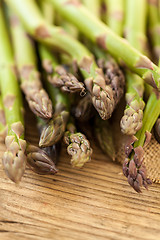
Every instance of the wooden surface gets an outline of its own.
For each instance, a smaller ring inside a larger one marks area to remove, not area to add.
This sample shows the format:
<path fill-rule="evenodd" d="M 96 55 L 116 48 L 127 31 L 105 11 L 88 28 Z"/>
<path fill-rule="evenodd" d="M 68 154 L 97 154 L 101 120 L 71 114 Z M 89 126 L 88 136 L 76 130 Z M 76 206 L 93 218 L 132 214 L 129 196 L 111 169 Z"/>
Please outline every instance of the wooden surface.
<path fill-rule="evenodd" d="M 15 186 L 5 175 L 1 164 L 0 167 L 0 239 L 5 240 L 36 240 L 45 240 L 49 239 L 58 240 L 127 240 L 156 240 L 160 239 L 160 185 L 153 184 L 148 191 L 144 190 L 142 194 L 138 194 L 129 187 L 125 177 L 122 175 L 121 166 L 108 160 L 101 153 L 98 147 L 94 146 L 94 153 L 92 161 L 80 170 L 74 169 L 70 166 L 69 159 L 64 148 L 58 165 L 59 173 L 55 176 L 39 176 L 27 169 L 22 181 L 19 186 Z M 27 121 L 27 139 L 34 143 L 38 140 L 37 134 L 34 133 L 35 126 L 30 117 Z M 0 158 L 5 149 L 4 145 L 0 143 Z"/>

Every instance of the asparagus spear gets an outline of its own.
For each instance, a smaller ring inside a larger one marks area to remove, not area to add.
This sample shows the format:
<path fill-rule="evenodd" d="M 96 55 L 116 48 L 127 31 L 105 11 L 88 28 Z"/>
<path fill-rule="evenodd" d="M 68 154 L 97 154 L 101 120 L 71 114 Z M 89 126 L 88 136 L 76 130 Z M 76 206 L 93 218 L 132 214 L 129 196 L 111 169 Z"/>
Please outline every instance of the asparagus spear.
<path fill-rule="evenodd" d="M 58 172 L 57 168 L 56 168 L 52 158 L 50 158 L 54 156 L 53 153 L 55 153 L 55 144 L 52 148 L 48 148 L 40 149 L 39 147 L 29 144 L 27 147 L 26 151 L 27 155 L 27 163 L 30 168 L 35 172 L 42 175 L 44 174 L 46 175 L 51 174 L 55 174 Z"/>
<path fill-rule="evenodd" d="M 145 56 L 138 51 L 134 48 L 125 40 L 118 36 L 92 14 L 77 0 L 70 0 L 72 1 L 64 0 L 50 0 L 53 4 L 56 10 L 68 20 L 78 27 L 77 28 L 91 40 L 99 45 L 99 46 L 108 51 L 113 55 L 117 57 L 121 62 L 125 63 L 132 71 L 136 73 L 144 79 L 144 81 L 148 83 L 159 90 L 160 90 L 160 69 Z"/>
<path fill-rule="evenodd" d="M 55 88 L 50 84 L 45 76 L 44 77 L 44 83 L 50 97 L 55 110 L 54 114 L 52 117 L 52 118 L 46 125 L 43 129 L 40 137 L 39 144 L 40 147 L 44 147 L 51 146 L 58 142 L 60 140 L 64 133 L 68 119 L 69 115 L 69 107 L 70 109 L 69 103 L 68 96 L 60 91 L 60 90 Z"/>
<path fill-rule="evenodd" d="M 118 35 L 121 36 L 123 35 L 123 30 L 124 12 L 124 0 L 104 0 L 105 5 L 106 3 L 107 9 L 107 13 L 105 17 L 105 22 L 108 26 L 110 28 Z"/>
<path fill-rule="evenodd" d="M 42 118 L 47 119 L 51 118 L 52 114 L 52 105 L 50 100 L 46 92 L 43 88 L 40 79 L 40 75 L 37 69 L 36 64 L 36 57 L 34 48 L 27 35 L 23 29 L 18 19 L 13 13 L 10 17 L 11 29 L 13 43 L 16 60 L 17 65 L 19 74 L 20 75 L 21 87 L 26 97 L 26 99 L 29 105 L 31 110 L 38 116 Z"/>
<path fill-rule="evenodd" d="M 124 116 L 122 117 L 120 125 L 121 125 L 121 131 L 125 134 L 130 135 L 134 135 L 142 127 L 143 111 L 145 104 L 143 100 L 144 84 L 143 79 L 141 78 L 137 75 L 130 72 L 126 70 L 126 92 L 125 96 L 127 104 L 126 108 L 124 112 Z M 136 0 L 134 1 L 130 0 L 126 0 L 126 19 L 125 34 L 127 39 L 130 43 L 133 46 L 142 52 L 146 51 L 147 39 L 145 35 L 146 22 L 146 18 L 147 2 L 144 0 L 140 1 Z"/>
<path fill-rule="evenodd" d="M 75 104 L 72 109 L 72 114 L 73 112 L 74 117 L 80 121 L 84 122 L 89 120 L 94 115 L 94 111 L 91 98 L 89 94 L 86 94 L 85 96 L 80 99 L 78 99 L 78 103 Z"/>
<path fill-rule="evenodd" d="M 122 96 L 124 91 L 124 85 L 125 83 L 124 76 L 118 65 L 113 58 L 109 55 L 105 53 L 94 44 L 92 47 L 95 54 L 98 59 L 98 65 L 103 69 L 105 76 L 106 83 L 111 85 L 111 87 L 113 90 L 115 102 L 115 106 L 113 107 L 116 107 Z M 95 118 L 94 127 L 94 133 L 99 145 L 103 152 L 107 155 L 114 161 L 115 159 L 115 150 L 113 142 L 112 132 L 110 128 L 110 123 L 107 121 L 102 121 L 97 117 Z M 93 0 L 92 5 L 94 5 L 94 1 Z M 95 9 L 97 6 L 96 4 Z M 95 16 L 99 17 L 98 15 Z M 118 25 L 117 24 L 117 29 L 118 27 Z M 88 7 L 87 4 L 86 7 Z M 122 22 L 119 25 L 120 28 L 120 25 Z M 87 2 L 86 0 L 85 3 Z"/>
<path fill-rule="evenodd" d="M 11 1 L 13 0 L 6 0 L 7 4 L 14 10 L 23 22 L 26 27 L 27 31 L 38 40 L 42 42 L 51 46 L 55 46 L 59 48 L 67 53 L 72 56 L 73 59 L 77 64 L 82 74 L 85 79 L 85 84 L 92 97 L 93 104 L 102 118 L 106 119 L 110 117 L 112 112 L 113 112 L 114 100 L 110 86 L 107 86 L 101 69 L 98 68 L 91 53 L 81 44 L 76 40 L 72 38 L 67 34 L 59 27 L 54 27 L 45 22 L 38 9 L 32 0 L 23 0 L 23 4 L 21 0 Z M 154 70 L 153 73 L 154 76 Z"/>
<path fill-rule="evenodd" d="M 149 22 L 149 31 L 151 39 L 152 45 L 153 45 L 153 49 L 155 56 L 157 59 L 158 60 L 160 56 L 160 20 L 158 10 L 158 0 L 153 1 L 149 0 L 148 1 L 148 6 Z"/>
<path fill-rule="evenodd" d="M 4 106 L 3 105 L 1 91 L 0 94 L 0 137 L 2 137 L 2 140 L 5 136 L 6 132 L 6 122 L 5 117 Z"/>
<path fill-rule="evenodd" d="M 112 94 L 114 98 L 114 105 L 112 109 L 113 111 L 120 100 L 123 94 L 124 90 L 125 81 L 124 76 L 118 65 L 114 59 L 108 54 L 107 54 L 102 50 L 94 44 L 90 43 L 88 44 L 92 50 L 95 54 L 97 58 L 98 66 L 103 69 L 105 80 L 106 84 L 112 89 Z M 93 0 L 92 5 L 96 8 L 98 7 L 98 3 L 100 4 L 100 2 L 93 3 L 95 2 Z M 87 8 L 88 6 L 87 1 L 83 1 Z M 99 17 L 98 14 L 95 16 Z M 92 7 L 93 9 L 93 6 Z M 96 11 L 95 12 L 96 14 Z"/>
<path fill-rule="evenodd" d="M 72 73 L 68 73 L 66 69 L 63 66 L 59 65 L 57 60 L 49 50 L 47 47 L 42 44 L 39 44 L 39 50 L 42 60 L 42 65 L 46 72 L 48 76 L 48 78 L 50 82 L 54 87 L 58 87 L 61 88 L 62 91 L 67 92 L 73 93 L 76 92 L 81 92 L 82 95 L 84 92 L 84 84 L 79 82 L 76 78 Z M 43 15 L 48 23 L 51 24 L 53 23 L 53 18 L 51 18 L 51 15 L 52 13 L 50 9 L 54 10 L 53 9 L 53 7 L 51 3 L 47 1 L 43 2 L 45 1 L 40 0 L 40 7 L 43 14 Z"/>
<path fill-rule="evenodd" d="M 21 179 L 25 170 L 26 162 L 25 150 L 26 148 L 26 142 L 24 139 L 24 126 L 23 111 L 22 98 L 18 84 L 17 78 L 14 69 L 15 65 L 11 47 L 11 45 L 7 31 L 7 27 L 5 21 L 2 10 L 2 5 L 1 7 L 2 2 L 0 2 L 0 51 L 1 55 L 0 60 L 0 86 L 2 95 L 2 99 L 4 108 L 7 127 L 7 132 L 5 140 L 6 147 L 7 149 L 3 156 L 2 161 L 5 171 L 7 175 L 10 179 L 16 183 L 18 183 Z"/>
<path fill-rule="evenodd" d="M 109 122 L 110 121 L 105 121 L 101 120 L 98 116 L 95 117 L 94 126 L 94 132 L 96 139 L 99 144 L 99 145 L 103 152 L 107 155 L 114 161 L 115 161 L 115 149 L 113 141 L 111 126 Z"/>
<path fill-rule="evenodd" d="M 136 136 L 137 140 L 135 143 L 133 141 L 131 146 L 127 146 L 127 156 L 124 162 L 123 166 L 123 170 L 124 174 L 128 179 L 129 184 L 138 192 L 141 192 L 141 186 L 144 186 L 146 189 L 148 184 L 151 184 L 151 180 L 146 177 L 146 170 L 144 164 L 143 166 L 144 156 L 144 152 L 142 147 L 144 146 L 145 142 L 148 143 L 151 137 L 150 133 L 160 113 L 160 98 L 159 93 L 152 92 L 152 93 L 149 98 L 145 108 L 143 122 L 143 127 L 137 132 Z M 132 147 L 133 143 L 135 145 Z"/>
<path fill-rule="evenodd" d="M 76 131 L 76 128 L 72 121 L 67 124 L 67 130 L 64 136 L 64 142 L 68 145 L 67 150 L 68 154 L 72 156 L 71 163 L 73 167 L 78 167 L 78 168 L 82 167 L 85 163 L 91 160 L 92 150 L 89 142 L 86 138 L 84 134 L 81 133 Z"/>
<path fill-rule="evenodd" d="M 58 157 L 60 148 L 59 147 L 58 145 L 54 145 L 40 149 L 39 147 L 29 144 L 31 145 L 27 146 L 27 163 L 31 169 L 35 172 L 39 174 L 54 174 L 58 171 L 55 165 L 57 162 Z M 37 118 L 37 125 L 39 133 L 40 134 L 41 134 L 46 124 L 46 121 L 38 117 Z"/>

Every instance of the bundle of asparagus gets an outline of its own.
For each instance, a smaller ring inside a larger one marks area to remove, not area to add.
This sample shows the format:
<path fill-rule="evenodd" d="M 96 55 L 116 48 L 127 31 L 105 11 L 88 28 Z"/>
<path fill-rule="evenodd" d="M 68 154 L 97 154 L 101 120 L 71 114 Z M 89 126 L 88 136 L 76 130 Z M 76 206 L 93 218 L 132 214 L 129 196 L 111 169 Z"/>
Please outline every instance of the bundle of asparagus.
<path fill-rule="evenodd" d="M 116 155 L 112 130 L 112 115 L 120 103 L 125 90 L 126 106 L 120 124 L 123 134 L 129 135 L 125 150 L 126 157 L 123 166 L 123 172 L 129 183 L 137 192 L 141 192 L 141 186 L 147 187 L 151 182 L 147 175 L 144 163 L 143 149 L 151 138 L 151 131 L 155 123 L 154 131 L 156 138 L 159 142 L 160 134 L 160 122 L 158 118 L 160 114 L 160 69 L 156 64 L 159 57 L 159 45 L 160 46 L 158 1 L 119 0 L 109 1 L 103 1 L 106 11 L 101 17 L 101 1 L 57 0 L 42 1 L 28 0 L 4 0 L 6 11 L 1 6 L 0 13 L 0 48 L 2 56 L 0 64 L 0 133 L 5 139 L 7 150 L 4 154 L 3 163 L 6 173 L 13 182 L 19 182 L 24 172 L 26 164 L 34 171 L 39 174 L 54 174 L 58 171 L 55 165 L 59 155 L 58 145 L 63 139 L 67 146 L 67 151 L 71 158 L 71 165 L 79 168 L 91 160 L 92 150 L 89 142 L 84 134 L 79 132 L 76 125 L 78 120 L 83 124 L 88 121 L 93 124 L 94 134 L 104 154 L 108 155 L 112 160 L 116 160 Z M 40 132 L 39 147 L 30 144 L 24 140 L 24 134 L 23 103 L 20 88 L 23 92 L 30 108 L 36 116 L 38 128 Z M 148 100 L 143 99 L 144 90 L 148 95 Z M 61 20 L 57 21 L 58 26 L 53 26 L 56 18 Z M 152 53 L 147 49 L 151 42 Z M 147 13 L 150 18 L 147 24 Z M 149 37 L 145 34 L 149 29 Z M 154 62 L 149 59 L 153 56 Z M 124 87 L 126 81 L 126 92 Z"/>

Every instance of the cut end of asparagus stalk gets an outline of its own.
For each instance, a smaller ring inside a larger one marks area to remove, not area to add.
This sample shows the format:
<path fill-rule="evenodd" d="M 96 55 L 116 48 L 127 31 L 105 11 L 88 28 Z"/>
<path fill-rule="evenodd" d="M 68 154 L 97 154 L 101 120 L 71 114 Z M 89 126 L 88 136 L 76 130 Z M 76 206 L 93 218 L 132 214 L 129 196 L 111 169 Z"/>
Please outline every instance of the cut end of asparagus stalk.
<path fill-rule="evenodd" d="M 24 173 L 26 165 L 26 157 L 25 153 L 26 145 L 26 141 L 21 139 L 18 139 L 18 142 L 16 141 L 15 136 L 8 136 L 5 138 L 5 142 L 7 149 L 3 156 L 2 162 L 7 176 L 14 182 L 16 183 L 20 182 L 21 179 Z"/>
<path fill-rule="evenodd" d="M 58 171 L 54 163 L 51 158 L 47 155 L 47 153 L 38 147 L 32 145 L 28 145 L 27 150 L 27 163 L 32 170 L 39 174 L 44 174 L 42 175 L 49 174 L 56 174 Z"/>
<path fill-rule="evenodd" d="M 55 73 L 51 76 L 48 77 L 49 82 L 55 87 L 57 87 L 61 88 L 62 91 L 71 93 L 80 92 L 81 97 L 82 96 L 85 95 L 86 92 L 85 91 L 84 85 L 83 83 L 78 81 L 78 80 L 72 73 L 68 73 L 64 67 L 62 66 L 57 66 L 55 69 Z"/>
<path fill-rule="evenodd" d="M 66 125 L 69 115 L 70 114 L 66 111 L 62 111 L 61 113 L 54 115 L 52 119 L 49 122 L 43 129 L 40 137 L 39 146 L 41 147 L 45 147 L 53 145 L 59 141 L 62 137 L 64 133 Z"/>
<path fill-rule="evenodd" d="M 68 154 L 72 156 L 71 163 L 73 167 L 75 167 L 82 168 L 85 163 L 90 161 L 91 160 L 92 150 L 89 142 L 83 134 L 79 133 L 72 133 L 69 131 L 68 130 L 65 134 L 64 138 L 64 142 L 68 145 L 67 150 Z"/>

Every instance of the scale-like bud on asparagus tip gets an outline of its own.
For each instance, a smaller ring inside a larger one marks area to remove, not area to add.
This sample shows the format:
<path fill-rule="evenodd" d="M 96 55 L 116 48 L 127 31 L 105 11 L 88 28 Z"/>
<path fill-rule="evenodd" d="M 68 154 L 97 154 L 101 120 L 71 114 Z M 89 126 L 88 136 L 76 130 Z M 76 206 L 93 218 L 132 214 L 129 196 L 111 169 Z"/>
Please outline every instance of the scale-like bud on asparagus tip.
<path fill-rule="evenodd" d="M 154 132 L 156 140 L 160 143 L 160 117 L 156 122 L 154 129 Z"/>
<path fill-rule="evenodd" d="M 114 103 L 113 92 L 111 87 L 106 85 L 105 83 L 105 79 L 100 75 L 99 74 L 96 78 L 92 78 L 92 77 L 85 79 L 85 84 L 87 88 L 91 95 L 93 104 L 102 119 L 105 120 L 110 118 L 112 114 L 114 107 Z"/>
<path fill-rule="evenodd" d="M 150 179 L 148 178 L 147 177 L 146 169 L 143 163 L 144 159 L 144 151 L 142 147 L 140 146 L 134 149 L 134 155 L 131 159 L 127 157 L 126 158 L 123 164 L 123 171 L 124 175 L 128 178 L 128 183 L 132 186 L 135 191 L 140 193 L 141 191 L 141 187 L 144 186 L 147 190 L 149 185 L 152 183 Z"/>
<path fill-rule="evenodd" d="M 80 92 L 80 93 L 82 96 L 85 95 L 86 92 L 85 91 L 84 85 L 83 83 L 78 81 L 78 80 L 72 73 L 68 73 L 64 67 L 62 66 L 58 66 L 55 68 L 55 72 L 52 77 L 51 74 L 48 78 L 49 82 L 55 87 L 57 87 L 61 88 L 62 91 L 71 93 Z"/>
<path fill-rule="evenodd" d="M 31 75 L 29 79 L 34 78 L 34 81 L 29 81 L 29 80 L 26 75 L 30 74 L 24 72 L 28 70 L 25 70 L 23 67 L 23 72 L 21 72 L 21 76 L 26 78 L 27 80 L 22 82 L 21 87 L 26 96 L 26 98 L 31 109 L 36 115 L 44 119 L 50 119 L 52 116 L 52 103 L 47 93 L 42 87 L 40 80 L 39 82 L 39 77 L 38 73 L 34 71 Z"/>
<path fill-rule="evenodd" d="M 27 150 L 27 162 L 30 168 L 34 171 L 39 174 L 54 174 L 58 172 L 57 168 L 55 166 L 54 162 L 52 160 L 43 149 L 41 149 L 38 147 L 32 145 L 28 145 Z"/>
<path fill-rule="evenodd" d="M 3 156 L 2 162 L 6 173 L 7 175 L 13 182 L 18 183 L 21 179 L 24 173 L 26 165 L 26 157 L 25 153 L 26 145 L 26 141 L 19 138 L 22 134 L 24 130 L 23 126 L 21 122 L 16 122 L 11 125 L 12 130 L 16 135 L 17 136 L 12 135 L 8 136 L 5 138 L 5 142 L 7 149 Z"/>
<path fill-rule="evenodd" d="M 121 129 L 121 131 L 125 134 L 130 135 L 134 135 L 137 131 L 141 129 L 143 122 L 142 123 L 143 117 L 143 110 L 145 105 L 143 100 L 139 101 L 135 100 L 130 102 L 128 106 L 128 108 L 126 108 L 124 112 L 124 116 L 122 118 L 120 123 Z"/>
<path fill-rule="evenodd" d="M 69 113 L 67 111 L 63 111 L 58 114 L 54 115 L 53 117 L 43 129 L 40 137 L 39 146 L 41 147 L 45 147 L 53 145 L 59 141 L 63 135 L 65 130 L 66 125 L 68 117 L 69 117 Z"/>
<path fill-rule="evenodd" d="M 64 139 L 65 143 L 68 145 L 67 150 L 68 154 L 72 156 L 71 163 L 73 167 L 78 167 L 78 168 L 82 167 L 85 163 L 91 160 L 92 150 L 89 142 L 83 134 L 79 133 L 72 133 L 69 131 L 68 130 L 65 134 Z"/>
<path fill-rule="evenodd" d="M 115 108 L 117 104 L 120 100 L 123 95 L 124 91 L 125 82 L 125 78 L 124 75 L 119 66 L 115 61 L 114 59 L 110 57 L 108 60 L 103 59 L 99 59 L 98 62 L 99 67 L 103 69 L 104 73 L 105 81 L 107 85 L 111 86 L 112 90 L 113 90 L 113 94 L 115 102 L 115 106 L 114 106 Z"/>
<path fill-rule="evenodd" d="M 92 104 L 92 100 L 90 94 L 86 94 L 83 98 L 80 99 L 75 107 L 73 107 L 73 114 L 78 120 L 82 121 L 86 121 L 90 119 L 94 114 L 94 109 Z"/>

